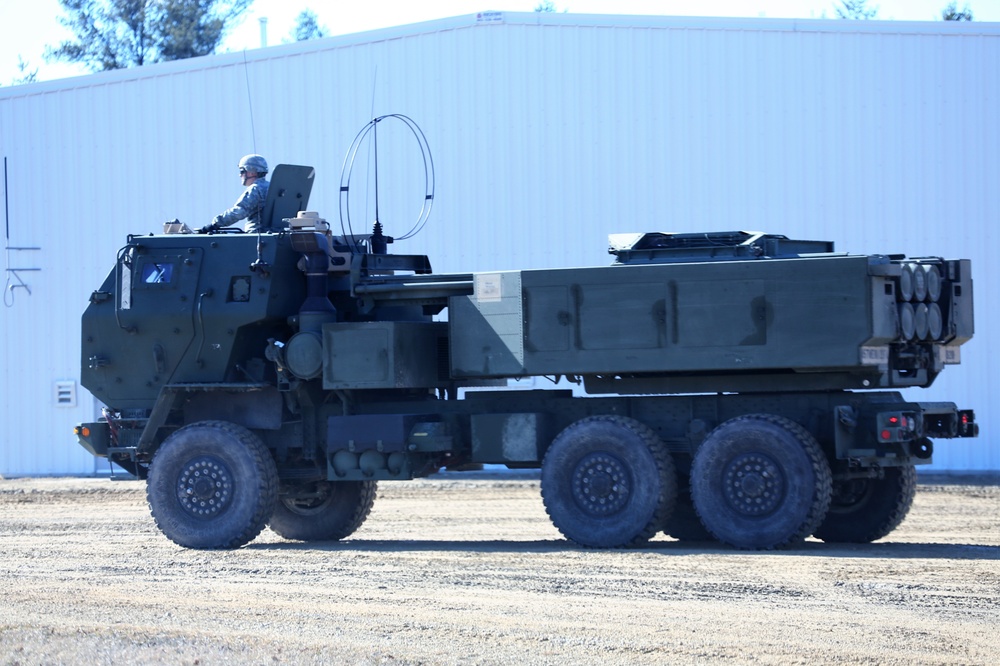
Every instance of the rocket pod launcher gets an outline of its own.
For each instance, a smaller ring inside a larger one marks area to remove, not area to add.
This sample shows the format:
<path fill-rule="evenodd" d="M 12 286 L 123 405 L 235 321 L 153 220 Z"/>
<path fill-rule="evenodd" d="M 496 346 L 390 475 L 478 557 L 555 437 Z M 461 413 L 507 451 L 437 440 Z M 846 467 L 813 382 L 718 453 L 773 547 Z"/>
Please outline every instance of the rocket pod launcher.
<path fill-rule="evenodd" d="M 246 544 L 266 526 L 285 538 L 308 541 L 346 538 L 362 525 L 374 501 L 376 483 L 492 464 L 540 469 L 543 502 L 558 531 L 577 543 L 597 547 L 637 546 L 660 532 L 681 539 L 717 539 L 743 549 L 793 546 L 811 534 L 828 541 L 872 541 L 892 532 L 914 499 L 915 466 L 931 462 L 935 440 L 977 435 L 974 413 L 950 403 L 905 400 L 897 389 L 929 386 L 973 336 L 972 278 L 969 260 L 838 253 L 831 243 L 753 232 L 614 235 L 611 266 L 435 275 L 426 255 L 387 254 L 384 236 L 335 235 L 318 215 L 300 209 L 284 229 L 265 233 L 132 235 L 82 317 L 82 382 L 106 407 L 103 418 L 76 427 L 80 444 L 147 481 L 152 515 L 167 538 L 190 548 L 231 548 Z M 514 390 L 509 380 L 546 380 L 567 379 L 549 389 Z"/>
<path fill-rule="evenodd" d="M 462 378 L 553 375 L 581 376 L 589 393 L 677 393 L 690 392 L 857 389 L 929 386 L 946 365 L 960 362 L 960 348 L 974 333 L 970 261 L 835 254 L 832 242 L 796 241 L 770 234 L 730 232 L 726 233 L 613 235 L 610 250 L 617 261 L 610 267 L 476 274 L 473 295 L 451 301 L 452 375 Z"/>

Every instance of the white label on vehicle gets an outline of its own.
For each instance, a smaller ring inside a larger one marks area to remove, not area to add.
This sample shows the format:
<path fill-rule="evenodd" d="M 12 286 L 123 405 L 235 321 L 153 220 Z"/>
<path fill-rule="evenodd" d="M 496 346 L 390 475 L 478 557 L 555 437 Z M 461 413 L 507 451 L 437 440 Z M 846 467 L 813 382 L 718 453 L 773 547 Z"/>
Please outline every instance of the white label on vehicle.
<path fill-rule="evenodd" d="M 498 302 L 502 300 L 502 281 L 500 273 L 484 273 L 475 275 L 475 294 L 477 302 L 481 303 L 488 302 Z"/>
<path fill-rule="evenodd" d="M 887 365 L 889 361 L 889 346 L 862 346 L 860 349 L 860 363 L 863 365 Z"/>
<path fill-rule="evenodd" d="M 938 351 L 939 359 L 942 364 L 960 364 L 961 360 L 960 347 L 956 346 L 939 346 Z"/>

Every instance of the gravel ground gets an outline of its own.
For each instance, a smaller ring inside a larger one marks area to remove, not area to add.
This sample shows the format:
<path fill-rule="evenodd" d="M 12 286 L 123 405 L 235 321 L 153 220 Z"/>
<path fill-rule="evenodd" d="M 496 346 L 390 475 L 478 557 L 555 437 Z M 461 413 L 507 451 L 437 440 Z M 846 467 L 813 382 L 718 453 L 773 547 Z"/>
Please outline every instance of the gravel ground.
<path fill-rule="evenodd" d="M 864 546 L 833 546 L 810 540 L 799 549 L 780 552 L 740 552 L 712 543 L 683 543 L 661 536 L 642 550 L 588 551 L 563 541 L 544 513 L 536 480 L 429 480 L 382 484 L 371 517 L 351 539 L 339 543 L 307 544 L 284 541 L 268 530 L 245 548 L 219 552 L 184 550 L 159 534 L 149 515 L 143 482 L 99 479 L 0 479 L 0 664 L 497 664 L 638 664 L 735 662 L 773 664 L 1000 664 L 1000 485 L 921 485 L 908 520 L 885 540 Z"/>

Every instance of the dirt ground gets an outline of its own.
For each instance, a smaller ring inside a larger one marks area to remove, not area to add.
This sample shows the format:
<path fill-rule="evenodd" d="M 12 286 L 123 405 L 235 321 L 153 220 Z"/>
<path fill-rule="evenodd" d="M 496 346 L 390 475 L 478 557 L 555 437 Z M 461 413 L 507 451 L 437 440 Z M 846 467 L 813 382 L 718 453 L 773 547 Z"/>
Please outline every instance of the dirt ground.
<path fill-rule="evenodd" d="M 643 550 L 587 551 L 563 541 L 544 513 L 536 480 L 441 479 L 381 484 L 374 510 L 365 525 L 348 541 L 318 545 L 286 542 L 267 530 L 246 548 L 220 552 L 184 550 L 158 533 L 148 512 L 143 482 L 100 479 L 0 479 L 0 664 L 499 664 L 636 664 L 732 662 L 774 664 L 1000 664 L 1000 485 L 921 485 L 908 520 L 885 540 L 865 546 L 831 546 L 812 540 L 793 552 L 740 552 L 712 543 L 683 544 L 661 535 Z"/>

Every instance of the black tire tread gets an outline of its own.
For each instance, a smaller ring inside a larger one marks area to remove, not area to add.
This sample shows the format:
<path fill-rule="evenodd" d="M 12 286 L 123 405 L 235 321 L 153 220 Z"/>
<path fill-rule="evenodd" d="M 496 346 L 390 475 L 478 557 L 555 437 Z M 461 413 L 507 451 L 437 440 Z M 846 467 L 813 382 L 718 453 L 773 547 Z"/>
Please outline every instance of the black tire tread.
<path fill-rule="evenodd" d="M 377 481 L 360 481 L 358 487 L 359 493 L 350 514 L 338 520 L 326 521 L 319 517 L 311 523 L 295 519 L 289 510 L 285 509 L 279 500 L 271 517 L 270 529 L 283 538 L 304 541 L 334 541 L 343 539 L 354 533 L 365 521 L 372 510 L 377 493 Z M 332 482 L 336 483 L 355 483 L 353 482 Z"/>
<path fill-rule="evenodd" d="M 798 440 L 809 459 L 814 474 L 816 491 L 813 495 L 813 501 L 807 514 L 797 530 L 778 542 L 759 547 L 730 544 L 742 550 L 764 550 L 785 549 L 799 544 L 814 532 L 826 516 L 831 501 L 832 489 L 832 474 L 829 464 L 821 447 L 813 435 L 798 423 L 787 418 L 766 413 L 740 415 L 725 422 L 716 428 L 713 433 L 720 428 L 744 421 L 766 421 L 786 429 Z M 729 543 L 724 536 L 712 530 L 708 521 L 701 515 L 696 505 L 695 509 L 707 531 L 716 539 L 724 543 Z"/>
<path fill-rule="evenodd" d="M 221 540 L 214 544 L 198 547 L 204 549 L 233 549 L 241 547 L 256 538 L 263 530 L 270 518 L 276 504 L 279 480 L 276 466 L 269 450 L 260 438 L 244 427 L 225 421 L 202 421 L 180 428 L 176 433 L 187 428 L 206 427 L 217 429 L 232 436 L 250 452 L 255 464 L 262 474 L 258 491 L 264 500 L 258 507 L 242 532 L 228 539 Z M 150 486 L 147 482 L 147 499 L 154 522 L 165 536 L 179 546 L 191 547 L 175 538 L 164 526 L 157 515 L 150 491 Z M 157 459 L 154 454 L 150 467 L 150 473 L 154 472 Z"/>
<path fill-rule="evenodd" d="M 664 534 L 683 542 L 693 542 L 714 541 L 715 537 L 702 523 L 695 510 L 689 488 L 685 488 L 678 493 L 676 503 L 672 514 L 663 530 Z"/>
<path fill-rule="evenodd" d="M 896 468 L 887 468 L 888 478 L 884 479 L 885 486 L 877 490 L 873 502 L 858 508 L 863 515 L 857 517 L 841 514 L 831 511 L 824 522 L 815 530 L 814 536 L 828 543 L 869 543 L 885 537 L 897 528 L 907 516 L 915 497 L 917 486 L 917 474 L 914 466 L 909 465 Z"/>
<path fill-rule="evenodd" d="M 585 418 L 575 422 L 563 430 L 556 438 L 558 440 L 564 436 L 571 436 L 574 431 L 596 422 L 603 422 L 627 429 L 639 437 L 652 455 L 655 462 L 663 490 L 656 509 L 646 526 L 638 532 L 628 542 L 611 546 L 615 548 L 638 547 L 646 543 L 665 527 L 674 509 L 676 498 L 676 470 L 671 456 L 666 446 L 651 428 L 635 419 L 616 415 L 598 415 Z M 565 532 L 559 525 L 553 513 L 545 484 L 542 483 L 541 494 L 546 510 L 556 527 L 564 537 L 582 546 L 592 548 L 603 548 L 607 546 L 582 543 Z M 544 470 L 549 453 L 542 460 L 542 469 Z"/>

